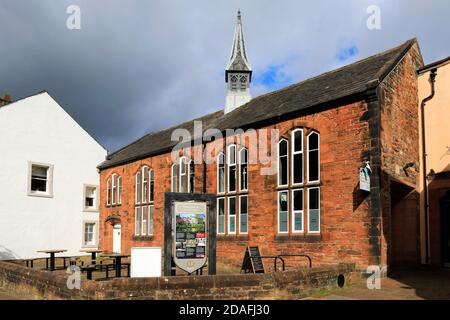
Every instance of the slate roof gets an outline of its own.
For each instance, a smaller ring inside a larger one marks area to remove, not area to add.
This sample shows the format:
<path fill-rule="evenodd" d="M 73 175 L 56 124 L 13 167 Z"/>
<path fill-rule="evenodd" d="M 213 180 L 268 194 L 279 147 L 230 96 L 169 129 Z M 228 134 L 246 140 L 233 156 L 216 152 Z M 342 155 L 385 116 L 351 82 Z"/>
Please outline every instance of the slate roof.
<path fill-rule="evenodd" d="M 148 134 L 119 150 L 109 155 L 103 163 L 98 166 L 100 170 L 134 161 L 165 152 L 169 151 L 178 143 L 171 141 L 172 131 L 177 128 L 183 128 L 188 130 L 192 133 L 195 120 L 202 120 L 203 130 L 210 128 L 216 128 L 222 131 L 226 129 L 245 128 L 253 124 L 274 120 L 284 115 L 299 112 L 304 112 L 312 108 L 334 101 L 366 92 L 370 83 L 375 85 L 383 80 L 413 45 L 417 43 L 416 39 L 412 39 L 399 46 L 348 65 L 287 87 L 255 98 L 246 104 L 226 114 L 221 110 L 161 131 Z"/>

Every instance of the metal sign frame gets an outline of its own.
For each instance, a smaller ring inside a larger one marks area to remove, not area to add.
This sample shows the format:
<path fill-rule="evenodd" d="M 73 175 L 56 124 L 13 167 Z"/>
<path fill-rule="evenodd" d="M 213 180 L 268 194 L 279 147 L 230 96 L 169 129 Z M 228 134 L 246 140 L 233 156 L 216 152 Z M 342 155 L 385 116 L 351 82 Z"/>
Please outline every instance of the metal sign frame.
<path fill-rule="evenodd" d="M 206 253 L 208 264 L 208 274 L 212 275 L 216 274 L 216 195 L 212 194 L 182 193 L 166 192 L 165 196 L 164 237 L 164 275 L 169 277 L 172 273 L 173 247 L 175 243 L 174 236 L 174 230 L 175 226 L 174 219 L 175 212 L 174 207 L 175 202 L 205 202 L 207 209 L 205 213 L 207 216 L 207 232 L 205 236 L 207 238 L 206 249 Z"/>

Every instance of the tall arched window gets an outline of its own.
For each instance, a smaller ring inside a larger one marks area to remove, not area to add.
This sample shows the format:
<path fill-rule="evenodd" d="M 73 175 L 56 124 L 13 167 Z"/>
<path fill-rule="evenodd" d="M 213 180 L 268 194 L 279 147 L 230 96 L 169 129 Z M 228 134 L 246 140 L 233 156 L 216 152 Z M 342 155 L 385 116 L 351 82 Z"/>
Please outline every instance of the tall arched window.
<path fill-rule="evenodd" d="M 110 206 L 111 204 L 111 178 L 108 178 L 107 183 L 107 206 Z"/>
<path fill-rule="evenodd" d="M 181 157 L 183 158 L 180 158 L 180 186 L 179 191 L 182 192 L 182 193 L 187 191 L 187 161 L 185 157 Z"/>
<path fill-rule="evenodd" d="M 320 182 L 320 154 L 319 149 L 320 141 L 320 137 L 318 133 L 313 131 L 308 136 L 307 144 L 308 152 L 308 182 Z"/>
<path fill-rule="evenodd" d="M 292 132 L 291 138 L 292 140 L 291 146 L 292 144 L 292 185 L 303 184 L 303 129 L 297 129 Z"/>
<path fill-rule="evenodd" d="M 152 203 L 154 202 L 154 172 L 152 168 L 150 171 L 150 187 L 149 202 Z"/>
<path fill-rule="evenodd" d="M 112 205 L 114 205 L 116 204 L 117 190 L 117 182 L 116 178 L 117 176 L 118 175 L 114 174 L 112 176 Z"/>
<path fill-rule="evenodd" d="M 217 158 L 217 192 L 222 195 L 225 191 L 225 155 L 222 153 L 220 153 Z"/>
<path fill-rule="evenodd" d="M 148 171 L 148 167 L 143 167 L 142 170 L 142 192 L 141 199 L 143 204 L 147 203 L 148 195 L 149 176 Z"/>
<path fill-rule="evenodd" d="M 289 168 L 288 159 L 289 161 L 288 152 L 288 141 L 284 139 L 283 139 L 279 141 L 278 146 L 278 186 L 287 186 L 288 184 L 288 174 Z"/>
<path fill-rule="evenodd" d="M 147 166 L 143 166 L 136 174 L 135 179 L 136 184 L 135 189 L 136 194 L 135 217 L 135 236 L 149 236 L 153 235 L 153 211 L 154 189 L 154 174 L 153 169 L 148 168 Z"/>
<path fill-rule="evenodd" d="M 240 150 L 239 158 L 240 170 L 240 190 L 245 192 L 248 188 L 248 152 L 246 148 L 244 148 Z"/>
<path fill-rule="evenodd" d="M 236 184 L 237 177 L 236 174 L 236 145 L 229 145 L 228 148 L 227 159 L 228 159 L 227 163 L 228 167 L 228 192 L 235 192 L 237 187 Z"/>
<path fill-rule="evenodd" d="M 178 192 L 178 164 L 173 164 L 172 167 L 172 192 Z"/>
<path fill-rule="evenodd" d="M 141 202 L 141 171 L 138 171 L 135 177 L 135 202 L 136 204 L 140 204 Z"/>
<path fill-rule="evenodd" d="M 118 192 L 117 197 L 117 202 L 120 206 L 122 203 L 122 177 L 120 176 L 118 176 L 117 191 Z"/>
<path fill-rule="evenodd" d="M 188 192 L 193 193 L 195 192 L 195 164 L 193 160 L 190 160 L 189 163 L 189 171 L 188 188 Z"/>

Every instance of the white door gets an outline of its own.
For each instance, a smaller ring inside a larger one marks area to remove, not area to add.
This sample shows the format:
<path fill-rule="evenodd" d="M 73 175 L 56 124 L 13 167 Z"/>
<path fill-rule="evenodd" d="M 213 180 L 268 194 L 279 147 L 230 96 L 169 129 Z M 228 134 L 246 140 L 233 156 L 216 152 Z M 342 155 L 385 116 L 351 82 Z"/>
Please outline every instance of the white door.
<path fill-rule="evenodd" d="M 113 252 L 116 253 L 121 253 L 121 225 L 119 224 L 117 224 L 113 226 Z"/>

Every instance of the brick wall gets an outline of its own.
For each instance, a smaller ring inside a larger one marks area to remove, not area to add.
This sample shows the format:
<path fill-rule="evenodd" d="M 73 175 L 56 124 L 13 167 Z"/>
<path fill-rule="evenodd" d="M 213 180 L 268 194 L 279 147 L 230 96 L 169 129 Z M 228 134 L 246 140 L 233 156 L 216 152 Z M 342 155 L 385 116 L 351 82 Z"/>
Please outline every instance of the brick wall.
<path fill-rule="evenodd" d="M 36 299 L 161 299 L 165 300 L 174 299 L 188 299 L 192 300 L 201 299 L 262 299 L 266 298 L 285 299 L 292 299 L 304 297 L 319 289 L 332 289 L 338 287 L 337 279 L 340 274 L 344 276 L 346 285 L 355 283 L 362 277 L 355 270 L 354 265 L 338 265 L 321 268 L 306 269 L 281 273 L 220 275 L 212 276 L 191 276 L 151 278 L 123 278 L 100 282 L 85 280 L 81 281 L 81 290 L 68 290 L 66 283 L 67 279 L 63 275 L 27 268 L 23 266 L 6 262 L 0 262 L 0 286 L 17 294 Z"/>

